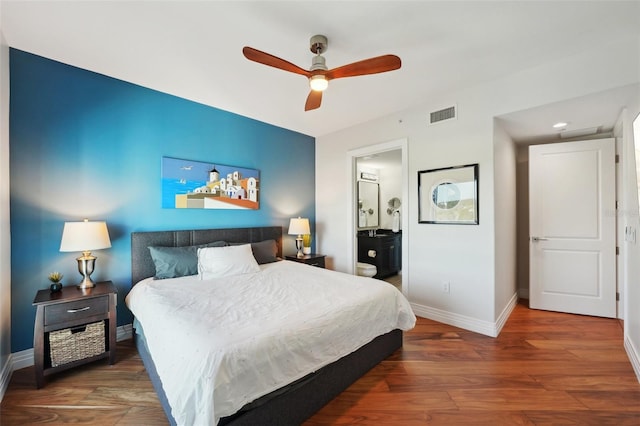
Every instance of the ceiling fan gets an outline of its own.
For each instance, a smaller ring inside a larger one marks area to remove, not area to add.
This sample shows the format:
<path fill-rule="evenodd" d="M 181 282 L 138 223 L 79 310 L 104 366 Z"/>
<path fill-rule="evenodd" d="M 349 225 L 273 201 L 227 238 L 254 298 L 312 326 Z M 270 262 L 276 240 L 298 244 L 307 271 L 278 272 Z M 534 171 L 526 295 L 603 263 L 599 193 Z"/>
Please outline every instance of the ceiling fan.
<path fill-rule="evenodd" d="M 310 49 L 315 55 L 312 60 L 311 68 L 307 70 L 287 61 L 272 55 L 250 47 L 243 47 L 243 54 L 249 60 L 290 72 L 303 75 L 309 79 L 311 89 L 305 104 L 305 111 L 316 109 L 320 107 L 323 92 L 328 86 L 328 82 L 333 79 L 381 73 L 401 68 L 401 61 L 399 57 L 394 55 L 384 55 L 360 61 L 329 70 L 325 63 L 325 59 L 322 55 L 327 49 L 327 38 L 322 35 L 316 35 L 310 38 Z"/>

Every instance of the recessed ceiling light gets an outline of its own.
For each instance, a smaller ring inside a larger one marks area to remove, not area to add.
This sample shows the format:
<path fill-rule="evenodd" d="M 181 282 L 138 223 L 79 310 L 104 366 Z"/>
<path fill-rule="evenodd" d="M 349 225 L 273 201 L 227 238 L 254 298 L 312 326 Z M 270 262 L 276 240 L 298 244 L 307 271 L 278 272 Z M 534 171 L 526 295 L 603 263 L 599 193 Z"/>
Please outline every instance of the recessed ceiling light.
<path fill-rule="evenodd" d="M 562 128 L 568 125 L 570 123 L 564 122 L 556 122 L 552 127 L 557 129 L 558 128 Z"/>

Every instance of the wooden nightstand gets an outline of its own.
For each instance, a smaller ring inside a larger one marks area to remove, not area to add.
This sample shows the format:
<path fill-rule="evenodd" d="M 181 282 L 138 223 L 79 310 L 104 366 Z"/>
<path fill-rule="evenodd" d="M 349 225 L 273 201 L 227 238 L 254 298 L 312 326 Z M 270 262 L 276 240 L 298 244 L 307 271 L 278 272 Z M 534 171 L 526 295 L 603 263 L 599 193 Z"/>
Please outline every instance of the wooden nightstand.
<path fill-rule="evenodd" d="M 295 255 L 289 255 L 285 256 L 286 260 L 289 260 L 301 263 L 304 263 L 309 265 L 318 267 L 325 268 L 325 255 L 317 254 L 311 253 L 313 254 L 307 254 L 300 258 Z"/>
<path fill-rule="evenodd" d="M 65 286 L 60 292 L 52 293 L 48 289 L 38 291 L 33 303 L 37 308 L 34 329 L 34 357 L 37 388 L 44 386 L 44 377 L 80 365 L 108 357 L 110 365 L 115 362 L 116 352 L 116 316 L 117 290 L 111 281 L 98 282 L 94 288 L 80 290 L 74 285 Z"/>

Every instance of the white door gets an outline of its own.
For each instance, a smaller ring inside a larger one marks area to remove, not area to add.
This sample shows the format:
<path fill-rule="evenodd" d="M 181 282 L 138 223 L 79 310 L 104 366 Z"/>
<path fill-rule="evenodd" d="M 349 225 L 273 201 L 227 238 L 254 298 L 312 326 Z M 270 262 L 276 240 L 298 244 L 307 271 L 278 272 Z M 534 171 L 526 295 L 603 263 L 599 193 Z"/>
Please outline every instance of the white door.
<path fill-rule="evenodd" d="M 606 317 L 616 316 L 615 155 L 615 139 L 594 140 L 530 146 L 529 151 L 530 272 L 530 308 Z"/>

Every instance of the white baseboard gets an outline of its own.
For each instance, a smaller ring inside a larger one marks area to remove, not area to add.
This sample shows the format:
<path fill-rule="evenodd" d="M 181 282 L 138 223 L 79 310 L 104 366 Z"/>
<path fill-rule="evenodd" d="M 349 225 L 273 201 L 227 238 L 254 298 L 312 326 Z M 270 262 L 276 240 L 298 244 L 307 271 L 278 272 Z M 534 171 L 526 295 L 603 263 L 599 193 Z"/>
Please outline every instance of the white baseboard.
<path fill-rule="evenodd" d="M 466 316 L 449 312 L 435 308 L 413 303 L 411 305 L 413 310 L 416 315 L 422 317 L 467 330 L 475 332 L 492 337 L 497 337 L 502 329 L 512 311 L 515 307 L 518 299 L 517 294 L 514 294 L 512 298 L 502 312 L 496 322 L 489 322 Z"/>
<path fill-rule="evenodd" d="M 0 374 L 0 402 L 10 381 L 11 375 L 14 371 L 34 365 L 34 352 L 32 347 L 28 349 L 10 354 L 7 358 L 7 362 L 2 367 Z M 133 333 L 132 324 L 126 324 L 116 328 L 116 337 L 117 341 L 126 340 L 132 338 Z"/>
<path fill-rule="evenodd" d="M 640 383 L 640 354 L 629 339 L 625 337 L 624 342 L 624 347 L 631 363 L 637 378 Z"/>
<path fill-rule="evenodd" d="M 497 330 L 496 336 L 498 336 L 502 330 L 512 312 L 515 308 L 519 299 L 518 294 L 514 292 L 514 294 L 505 307 L 497 319 L 496 324 L 496 332 Z"/>
<path fill-rule="evenodd" d="M 18 352 L 12 353 L 12 359 L 11 372 L 34 365 L 34 352 L 33 348 L 31 348 Z"/>
<path fill-rule="evenodd" d="M 33 348 L 19 352 L 10 354 L 7 358 L 6 364 L 2 368 L 0 375 L 0 401 L 2 400 L 10 381 L 13 371 L 30 366 L 34 364 L 33 357 Z"/>
<path fill-rule="evenodd" d="M 6 359 L 0 370 L 0 401 L 2 401 L 4 395 L 7 388 L 9 384 L 12 372 L 11 368 L 12 360 L 12 356 L 10 353 L 6 358 Z"/>

